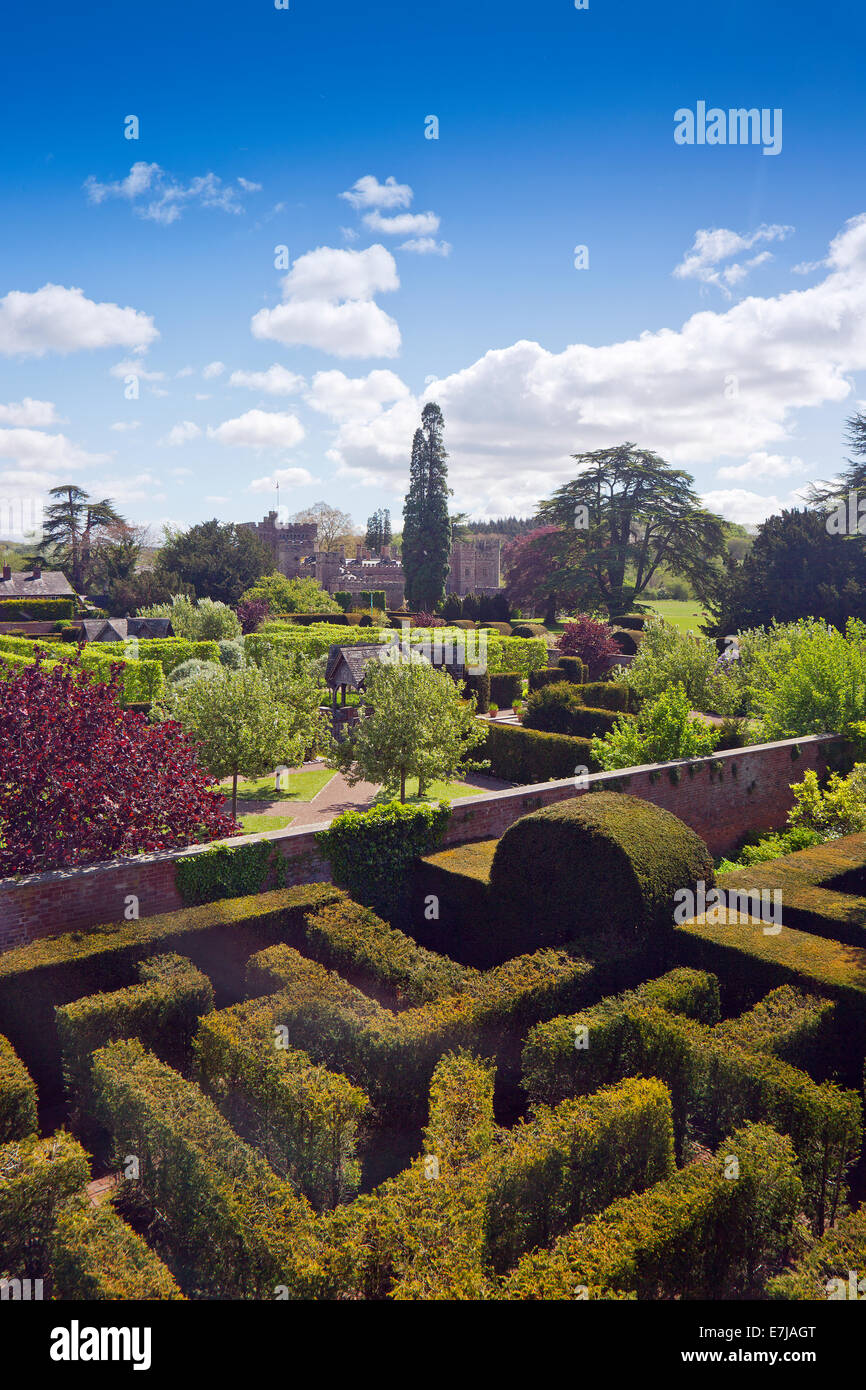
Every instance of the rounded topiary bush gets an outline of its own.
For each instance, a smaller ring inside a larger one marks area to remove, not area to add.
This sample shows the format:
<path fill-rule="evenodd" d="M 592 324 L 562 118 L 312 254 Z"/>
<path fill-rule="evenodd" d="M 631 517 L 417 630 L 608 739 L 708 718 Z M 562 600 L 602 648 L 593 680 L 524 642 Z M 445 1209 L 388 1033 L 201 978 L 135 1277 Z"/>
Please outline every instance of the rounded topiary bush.
<path fill-rule="evenodd" d="M 702 839 L 675 815 L 637 797 L 613 792 L 593 792 L 538 810 L 513 823 L 498 842 L 490 873 L 490 901 L 509 951 L 515 954 L 575 940 L 584 951 L 626 945 L 659 947 L 674 930 L 674 896 L 679 889 L 694 889 L 700 879 L 709 887 L 714 883 L 713 859 Z"/>
<path fill-rule="evenodd" d="M 574 716 L 579 711 L 583 711 L 584 705 L 579 686 L 561 679 L 532 691 L 527 701 L 523 721 L 524 727 L 545 732 L 573 735 L 578 732 L 574 725 Z"/>

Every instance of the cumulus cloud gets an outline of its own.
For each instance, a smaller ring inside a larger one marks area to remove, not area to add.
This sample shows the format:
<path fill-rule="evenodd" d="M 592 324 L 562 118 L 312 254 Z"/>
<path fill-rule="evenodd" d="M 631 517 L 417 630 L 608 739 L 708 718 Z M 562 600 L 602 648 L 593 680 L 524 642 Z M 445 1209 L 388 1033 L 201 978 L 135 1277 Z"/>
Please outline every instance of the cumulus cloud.
<path fill-rule="evenodd" d="M 21 401 L 0 405 L 0 425 L 41 428 L 58 422 L 54 403 L 26 397 Z"/>
<path fill-rule="evenodd" d="M 204 367 L 202 371 L 202 375 L 204 379 L 213 379 L 221 375 L 225 370 L 225 365 L 220 361 L 213 361 Z"/>
<path fill-rule="evenodd" d="M 351 189 L 338 195 L 356 208 L 370 207 L 381 208 L 399 208 L 408 207 L 413 197 L 413 189 L 408 185 L 398 184 L 393 176 L 386 178 L 385 183 L 381 185 L 375 176 L 367 175 L 358 179 Z"/>
<path fill-rule="evenodd" d="M 183 445 L 200 436 L 202 432 L 199 426 L 191 421 L 183 421 L 173 426 L 163 438 L 158 441 L 160 445 L 174 447 Z"/>
<path fill-rule="evenodd" d="M 303 390 L 306 384 L 304 377 L 290 371 L 279 364 L 272 364 L 267 370 L 256 372 L 238 370 L 233 372 L 228 380 L 230 385 L 244 387 L 273 395 L 294 395 Z"/>
<path fill-rule="evenodd" d="M 719 467 L 717 477 L 726 480 L 776 478 L 787 478 L 804 473 L 806 467 L 801 458 L 795 456 L 787 457 L 780 454 L 772 454 L 765 451 L 757 451 L 751 454 L 744 463 L 738 465 Z"/>
<path fill-rule="evenodd" d="M 396 263 L 386 247 L 376 244 L 362 251 L 320 247 L 299 257 L 282 281 L 284 302 L 275 308 L 259 310 L 250 321 L 253 336 L 262 339 L 273 339 L 288 345 L 304 345 L 320 349 L 336 356 L 396 356 L 401 340 L 398 324 L 374 302 L 374 294 L 399 289 Z"/>
<path fill-rule="evenodd" d="M 184 207 L 193 204 L 206 208 L 213 208 L 237 215 L 244 211 L 240 195 L 259 191 L 261 186 L 239 178 L 236 187 L 211 172 L 193 179 L 186 185 L 154 163 L 136 162 L 125 179 L 103 184 L 91 174 L 83 185 L 92 204 L 100 204 L 111 198 L 118 198 L 129 202 L 138 216 L 167 226 L 180 218 Z"/>
<path fill-rule="evenodd" d="M 766 496 L 743 489 L 712 491 L 703 494 L 703 502 L 708 509 L 721 515 L 728 520 L 743 525 L 757 525 L 770 516 L 778 513 L 786 507 L 797 505 L 797 498 L 780 498 L 774 495 Z"/>
<path fill-rule="evenodd" d="M 152 317 L 134 309 L 109 302 L 98 303 L 84 297 L 83 289 L 48 283 L 35 292 L 10 291 L 0 302 L 0 352 L 9 355 L 19 354 L 40 357 L 49 352 L 67 353 L 78 350 L 114 346 L 146 348 L 158 335 Z"/>
<path fill-rule="evenodd" d="M 381 413 L 384 404 L 410 397 L 409 387 L 394 373 L 387 370 L 374 370 L 364 377 L 350 378 L 338 370 L 315 373 L 307 398 L 308 404 L 317 411 L 337 421 L 349 420 L 366 421 Z"/>
<path fill-rule="evenodd" d="M 109 428 L 113 431 L 120 432 L 132 431 L 141 427 L 141 420 L 133 420 L 131 421 L 121 421 L 112 423 Z"/>
<path fill-rule="evenodd" d="M 5 498 L 31 496 L 34 490 L 43 492 L 72 475 L 80 476 L 84 471 L 110 461 L 112 455 L 107 453 L 91 453 L 75 444 L 63 434 L 52 434 L 29 428 L 0 428 L 0 460 L 9 460 L 9 465 L 0 468 L 0 492 Z"/>
<path fill-rule="evenodd" d="M 699 229 L 696 233 L 692 248 L 673 272 L 675 277 L 683 279 L 691 278 L 720 288 L 727 298 L 731 297 L 730 288 L 745 279 L 750 270 L 772 259 L 772 253 L 764 251 L 744 262 L 735 262 L 722 269 L 718 268 L 721 262 L 750 249 L 760 242 L 782 241 L 794 232 L 793 227 L 776 224 L 762 224 L 749 234 L 741 234 L 725 228 Z"/>
<path fill-rule="evenodd" d="M 253 480 L 249 485 L 247 490 L 251 492 L 273 492 L 278 484 L 282 487 L 305 486 L 317 481 L 306 469 L 297 467 L 278 470 L 267 476 Z"/>
<path fill-rule="evenodd" d="M 410 238 L 396 249 L 414 252 L 420 254 L 432 254 L 447 257 L 452 249 L 452 245 L 445 241 L 438 242 L 432 237 L 422 237 L 418 238 Z"/>
<path fill-rule="evenodd" d="M 215 427 L 208 427 L 208 436 L 225 445 L 262 449 L 286 449 L 294 447 L 305 437 L 305 430 L 296 416 L 290 413 L 269 412 L 253 409 L 238 417 L 226 421 Z"/>
<path fill-rule="evenodd" d="M 389 235 L 429 235 L 437 232 L 440 224 L 440 218 L 430 211 L 416 214 L 406 213 L 384 218 L 377 210 L 365 215 L 363 222 L 370 230 Z"/>
<path fill-rule="evenodd" d="M 122 504 L 146 500 L 150 502 L 166 500 L 166 493 L 156 490 L 161 487 L 161 480 L 149 472 L 142 472 L 131 476 L 116 475 L 104 476 L 87 480 L 88 490 L 103 496 L 109 496 L 115 501 Z"/>
<path fill-rule="evenodd" d="M 850 373 L 866 369 L 866 214 L 851 219 L 830 245 L 827 274 L 818 284 L 767 298 L 752 296 L 720 311 L 702 311 L 688 318 L 679 329 L 666 328 L 607 345 L 574 344 L 554 353 L 529 340 L 494 350 L 448 377 L 430 382 L 420 398 L 403 398 L 368 421 L 341 423 L 329 455 L 347 480 L 389 488 L 403 489 L 411 442 L 423 400 L 437 399 L 445 414 L 455 506 L 474 515 L 529 514 L 539 498 L 574 475 L 573 454 L 632 439 L 688 469 L 741 459 L 776 446 L 791 434 L 799 409 L 846 402 L 851 394 Z M 725 494 L 726 504 L 741 510 L 742 500 L 736 490 Z M 765 498 L 770 513 L 780 499 Z"/>
<path fill-rule="evenodd" d="M 109 368 L 109 375 L 121 380 L 130 375 L 135 375 L 140 379 L 148 382 L 165 381 L 165 372 L 155 371 L 145 368 L 139 359 L 125 359 Z"/>

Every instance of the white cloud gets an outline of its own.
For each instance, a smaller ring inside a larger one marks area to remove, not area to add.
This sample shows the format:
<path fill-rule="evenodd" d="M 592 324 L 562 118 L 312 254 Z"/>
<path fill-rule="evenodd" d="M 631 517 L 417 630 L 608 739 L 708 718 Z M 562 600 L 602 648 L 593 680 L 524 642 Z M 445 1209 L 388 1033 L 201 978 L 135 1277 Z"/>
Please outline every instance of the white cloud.
<path fill-rule="evenodd" d="M 0 424 L 13 426 L 41 428 L 58 422 L 54 403 L 26 397 L 20 402 L 15 402 L 4 405 L 0 404 Z"/>
<path fill-rule="evenodd" d="M 120 432 L 132 431 L 140 428 L 142 422 L 139 420 L 134 420 L 130 421 L 121 421 L 112 423 L 109 428 L 113 431 Z"/>
<path fill-rule="evenodd" d="M 221 375 L 225 370 L 225 365 L 220 361 L 213 361 L 204 367 L 202 371 L 202 375 L 204 379 L 213 379 Z"/>
<path fill-rule="evenodd" d="M 338 370 L 318 372 L 314 375 L 307 401 L 312 408 L 338 421 L 349 420 L 367 421 L 380 413 L 384 404 L 410 397 L 409 387 L 394 373 L 387 370 L 374 370 L 365 377 L 350 378 Z"/>
<path fill-rule="evenodd" d="M 253 480 L 249 485 L 247 490 L 251 492 L 273 492 L 278 482 L 281 487 L 306 486 L 318 481 L 306 469 L 297 467 L 278 470 L 267 476 Z"/>
<path fill-rule="evenodd" d="M 722 516 L 726 519 L 742 525 L 757 525 L 771 515 L 779 513 L 782 509 L 796 504 L 796 498 L 781 499 L 775 495 L 765 496 L 744 489 L 733 489 L 725 491 L 712 491 L 703 494 L 703 501 L 706 507 Z"/>
<path fill-rule="evenodd" d="M 529 514 L 539 498 L 574 475 L 573 454 L 632 439 L 693 472 L 699 465 L 733 466 L 730 461 L 775 448 L 792 433 L 799 410 L 851 400 L 850 373 L 866 369 L 866 214 L 850 220 L 830 246 L 828 274 L 818 284 L 766 298 L 751 296 L 723 310 L 696 312 L 677 329 L 666 328 L 607 345 L 574 344 L 554 353 L 528 340 L 490 351 L 470 365 L 428 385 L 421 398 L 403 398 L 367 422 L 344 421 L 329 452 L 342 476 L 360 483 L 404 490 L 412 439 L 423 400 L 436 399 L 444 411 L 455 507 L 475 515 Z"/>
<path fill-rule="evenodd" d="M 438 242 L 431 237 L 410 238 L 396 249 L 414 252 L 420 254 L 432 254 L 446 257 L 450 255 L 453 246 L 445 241 Z"/>
<path fill-rule="evenodd" d="M 389 235 L 415 235 L 420 236 L 434 234 L 439 230 L 440 218 L 430 211 L 416 214 L 406 213 L 384 218 L 377 210 L 364 215 L 363 221 L 370 230 Z"/>
<path fill-rule="evenodd" d="M 31 428 L 0 429 L 0 459 L 10 459 L 14 466 L 0 471 L 0 490 L 6 495 L 18 485 L 45 489 L 58 483 L 68 476 L 111 460 L 111 453 L 92 453 L 79 447 L 62 434 L 50 434 Z"/>
<path fill-rule="evenodd" d="M 796 456 L 786 457 L 780 454 L 772 454 L 765 451 L 757 451 L 750 454 L 747 460 L 740 465 L 720 467 L 717 475 L 719 479 L 728 480 L 774 478 L 788 478 L 804 472 L 805 466 L 801 458 Z"/>
<path fill-rule="evenodd" d="M 10 291 L 0 302 L 0 353 L 41 356 L 50 351 L 62 353 L 109 346 L 146 347 L 158 336 L 152 317 L 129 307 L 123 308 L 111 302 L 97 303 L 84 297 L 83 289 L 48 283 L 35 292 Z"/>
<path fill-rule="evenodd" d="M 322 246 L 299 257 L 283 281 L 284 303 L 273 309 L 259 310 L 250 321 L 253 337 L 273 339 L 288 345 L 304 345 L 317 348 L 337 356 L 396 356 L 401 343 L 399 327 L 372 299 L 376 293 L 400 288 L 394 257 L 383 246 L 376 244 L 360 252 Z"/>
<path fill-rule="evenodd" d="M 223 183 L 222 179 L 211 172 L 194 178 L 186 185 L 154 163 L 136 162 L 124 179 L 110 183 L 101 183 L 91 174 L 84 183 L 90 203 L 100 204 L 110 198 L 119 198 L 129 202 L 138 216 L 165 225 L 178 221 L 186 204 L 196 204 L 205 208 L 216 208 L 235 215 L 243 212 L 240 194 L 258 191 L 261 186 L 239 178 L 237 187 Z"/>
<path fill-rule="evenodd" d="M 385 184 L 380 184 L 375 176 L 367 175 L 358 179 L 352 189 L 338 195 L 355 207 L 402 208 L 410 205 L 413 195 L 413 191 L 410 186 L 398 184 L 393 176 L 386 177 Z"/>
<path fill-rule="evenodd" d="M 130 476 L 110 476 L 87 480 L 89 490 L 101 496 L 110 496 L 115 502 L 122 504 L 139 501 L 166 501 L 166 493 L 153 490 L 161 486 L 161 480 L 147 471 Z"/>
<path fill-rule="evenodd" d="M 294 447 L 305 437 L 305 430 L 296 416 L 290 413 L 269 412 L 253 409 L 238 417 L 225 421 L 218 426 L 208 428 L 208 436 L 225 445 L 264 449 L 286 449 Z"/>
<path fill-rule="evenodd" d="M 160 371 L 152 371 L 145 368 L 139 359 L 126 359 L 109 367 L 109 374 L 115 378 L 122 379 L 130 375 L 136 375 L 139 379 L 149 382 L 161 381 L 165 380 L 165 373 Z"/>
<path fill-rule="evenodd" d="M 185 378 L 194 375 L 195 369 L 191 366 L 186 366 L 176 372 L 176 378 Z"/>
<path fill-rule="evenodd" d="M 173 426 L 166 435 L 158 441 L 161 446 L 180 446 L 200 436 L 202 432 L 200 427 L 192 421 L 183 421 Z"/>
<path fill-rule="evenodd" d="M 696 232 L 693 247 L 673 272 L 675 277 L 683 279 L 692 278 L 718 287 L 730 299 L 730 286 L 740 283 L 752 269 L 772 259 L 772 253 L 764 251 L 743 263 L 734 263 L 720 270 L 716 268 L 721 262 L 750 249 L 759 242 L 782 241 L 794 232 L 792 226 L 762 224 L 749 234 L 741 234 L 725 228 L 700 229 Z"/>
<path fill-rule="evenodd" d="M 304 377 L 289 371 L 280 364 L 272 364 L 267 370 L 256 372 L 234 371 L 229 378 L 229 385 L 245 387 L 274 395 L 294 395 L 303 390 L 306 384 Z"/>
<path fill-rule="evenodd" d="M 791 268 L 792 273 L 803 275 L 809 274 L 826 266 L 827 262 L 823 260 L 817 261 L 807 261 L 798 263 Z"/>

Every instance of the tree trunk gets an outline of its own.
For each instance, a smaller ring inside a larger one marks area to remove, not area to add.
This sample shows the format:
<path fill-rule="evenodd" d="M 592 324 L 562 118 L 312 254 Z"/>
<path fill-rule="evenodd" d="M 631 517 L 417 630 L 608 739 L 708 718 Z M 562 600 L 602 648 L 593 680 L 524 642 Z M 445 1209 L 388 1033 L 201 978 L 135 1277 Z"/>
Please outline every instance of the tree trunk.
<path fill-rule="evenodd" d="M 544 620 L 545 626 L 552 626 L 556 624 L 557 597 L 555 592 L 551 592 L 548 596 Z"/>
<path fill-rule="evenodd" d="M 418 791 L 418 799 L 423 801 L 425 790 L 425 784 L 424 779 L 419 776 Z"/>
<path fill-rule="evenodd" d="M 231 810 L 232 818 L 236 820 L 237 796 L 238 772 L 236 768 L 233 773 L 232 792 L 232 805 Z"/>
<path fill-rule="evenodd" d="M 404 766 L 401 766 L 400 771 L 400 799 L 401 803 L 405 803 L 406 775 L 406 770 Z"/>

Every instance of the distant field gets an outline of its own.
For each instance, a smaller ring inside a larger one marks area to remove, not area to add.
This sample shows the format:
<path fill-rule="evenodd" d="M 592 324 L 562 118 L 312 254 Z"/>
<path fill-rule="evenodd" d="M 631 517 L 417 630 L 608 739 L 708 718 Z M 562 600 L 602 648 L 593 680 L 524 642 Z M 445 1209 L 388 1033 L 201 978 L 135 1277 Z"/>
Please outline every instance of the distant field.
<path fill-rule="evenodd" d="M 666 600 L 647 603 L 647 606 L 656 612 L 667 621 L 683 632 L 692 631 L 699 635 L 702 624 L 706 622 L 708 616 L 697 601 L 689 601 Z"/>

